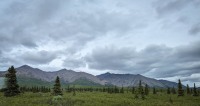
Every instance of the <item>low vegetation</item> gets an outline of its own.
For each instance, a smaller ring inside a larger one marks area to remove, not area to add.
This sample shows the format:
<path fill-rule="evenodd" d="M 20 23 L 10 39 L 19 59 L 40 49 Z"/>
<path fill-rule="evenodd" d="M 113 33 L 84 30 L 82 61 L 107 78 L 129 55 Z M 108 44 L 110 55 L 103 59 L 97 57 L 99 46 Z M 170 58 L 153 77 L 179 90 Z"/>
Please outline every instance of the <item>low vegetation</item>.
<path fill-rule="evenodd" d="M 76 92 L 75 96 L 74 97 L 73 92 L 69 93 L 65 92 L 62 96 L 54 96 L 50 93 L 35 93 L 29 92 L 21 93 L 21 94 L 14 97 L 4 97 L 2 92 L 1 94 L 0 92 L 0 100 L 1 106 L 200 106 L 200 97 L 197 97 L 190 95 L 179 97 L 177 95 L 171 94 L 167 95 L 169 94 L 158 92 L 160 93 L 154 94 L 151 93 L 147 96 L 145 96 L 145 99 L 137 99 L 135 98 L 135 94 L 130 93 L 132 92 L 124 93 L 112 93 L 112 94 L 105 92 L 98 92 L 92 91 L 94 92 Z"/>

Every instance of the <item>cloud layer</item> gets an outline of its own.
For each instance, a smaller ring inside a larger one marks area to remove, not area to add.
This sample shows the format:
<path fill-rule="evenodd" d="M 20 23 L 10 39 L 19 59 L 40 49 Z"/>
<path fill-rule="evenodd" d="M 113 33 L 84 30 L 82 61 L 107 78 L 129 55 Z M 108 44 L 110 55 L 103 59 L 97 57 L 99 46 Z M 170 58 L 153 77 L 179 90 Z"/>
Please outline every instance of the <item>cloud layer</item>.
<path fill-rule="evenodd" d="M 17 67 L 21 65 L 26 64 L 49 71 L 54 71 L 63 68 L 67 68 L 84 71 L 94 74 L 99 74 L 108 71 L 116 73 L 123 73 L 142 74 L 150 77 L 167 79 L 175 81 L 179 78 L 183 79 L 185 83 L 198 82 L 200 65 L 200 49 L 198 45 L 200 44 L 200 17 L 199 13 L 200 9 L 200 4 L 199 0 L 169 0 L 165 1 L 161 0 L 139 0 L 141 1 L 133 0 L 83 0 L 33 0 L 35 1 L 28 0 L 24 1 L 18 0 L 1 0 L 0 5 L 0 70 L 6 70 L 10 65 L 14 65 Z"/>

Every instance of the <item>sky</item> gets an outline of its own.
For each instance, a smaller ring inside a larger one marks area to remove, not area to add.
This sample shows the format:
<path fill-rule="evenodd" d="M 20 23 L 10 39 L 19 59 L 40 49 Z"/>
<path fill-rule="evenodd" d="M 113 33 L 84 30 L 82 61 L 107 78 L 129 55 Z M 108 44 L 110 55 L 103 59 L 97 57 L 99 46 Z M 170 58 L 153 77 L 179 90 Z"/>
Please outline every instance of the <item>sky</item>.
<path fill-rule="evenodd" d="M 184 84 L 191 84 L 196 83 L 197 86 L 200 86 L 200 14 L 200 0 L 0 0 L 0 70 L 3 71 L 7 70 L 9 66 L 13 65 L 16 67 L 26 64 L 47 71 L 56 71 L 63 68 L 86 72 L 95 75 L 101 74 L 107 72 L 125 74 L 123 73 L 140 74 L 149 77 L 159 79 L 163 79 L 178 82 L 176 81 L 180 78 Z"/>

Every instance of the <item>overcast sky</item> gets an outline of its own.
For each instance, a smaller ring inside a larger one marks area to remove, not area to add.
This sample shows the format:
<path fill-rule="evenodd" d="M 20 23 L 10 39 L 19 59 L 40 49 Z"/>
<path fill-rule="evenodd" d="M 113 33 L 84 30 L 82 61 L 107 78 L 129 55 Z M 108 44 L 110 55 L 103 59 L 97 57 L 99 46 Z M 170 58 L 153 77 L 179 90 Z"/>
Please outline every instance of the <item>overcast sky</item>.
<path fill-rule="evenodd" d="M 0 70 L 4 71 L 11 65 L 18 67 L 25 64 L 39 68 L 45 71 L 55 71 L 64 68 L 87 72 L 95 75 L 107 72 L 116 73 L 122 73 L 141 74 L 148 77 L 160 79 L 165 79 L 178 82 L 177 81 L 180 77 L 184 84 L 189 83 L 191 86 L 195 81 L 199 87 L 200 85 L 200 4 L 200 0 L 0 0 Z"/>

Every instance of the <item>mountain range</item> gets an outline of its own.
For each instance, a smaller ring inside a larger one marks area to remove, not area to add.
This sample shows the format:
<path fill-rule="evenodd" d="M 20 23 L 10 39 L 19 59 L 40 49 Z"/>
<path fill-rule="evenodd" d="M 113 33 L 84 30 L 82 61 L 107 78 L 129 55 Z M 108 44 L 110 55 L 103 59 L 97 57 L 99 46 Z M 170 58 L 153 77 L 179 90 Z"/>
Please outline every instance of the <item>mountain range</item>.
<path fill-rule="evenodd" d="M 61 81 L 61 83 L 68 84 L 74 84 L 92 86 L 99 86 L 110 85 L 122 87 L 121 86 L 127 87 L 132 86 L 138 86 L 138 84 L 140 80 L 142 81 L 142 85 L 148 84 L 151 87 L 167 88 L 168 87 L 177 87 L 177 83 L 169 81 L 163 80 L 158 80 L 151 78 L 146 77 L 139 74 L 136 75 L 132 74 L 121 74 L 107 73 L 109 72 L 100 75 L 94 76 L 94 75 L 83 72 L 76 72 L 72 70 L 63 69 L 56 71 L 50 72 L 44 71 L 40 69 L 36 68 L 33 68 L 27 65 L 23 65 L 23 66 L 16 68 L 17 73 L 18 81 L 21 85 L 27 85 L 25 84 L 34 85 L 52 85 L 54 81 L 56 78 L 56 76 L 59 76 Z M 6 76 L 5 75 L 6 71 L 1 71 L 0 73 L 0 77 Z"/>

